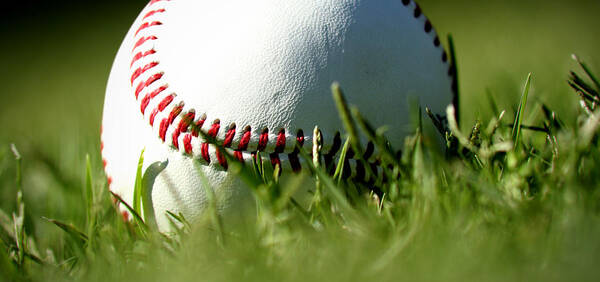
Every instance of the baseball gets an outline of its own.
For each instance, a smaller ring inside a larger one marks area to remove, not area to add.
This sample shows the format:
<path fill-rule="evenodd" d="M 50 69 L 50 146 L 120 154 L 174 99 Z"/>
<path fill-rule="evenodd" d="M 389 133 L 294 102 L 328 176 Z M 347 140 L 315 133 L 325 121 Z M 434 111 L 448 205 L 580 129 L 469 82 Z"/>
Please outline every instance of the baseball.
<path fill-rule="evenodd" d="M 142 11 L 127 34 L 114 61 L 107 87 L 102 124 L 102 154 L 110 190 L 132 204 L 138 160 L 143 149 L 145 158 L 143 169 L 147 174 L 150 206 L 160 230 L 169 230 L 168 212 L 181 213 L 192 223 L 200 217 L 207 204 L 206 185 L 210 185 L 217 197 L 218 208 L 223 214 L 238 213 L 252 195 L 228 169 L 227 160 L 191 128 L 197 128 L 220 141 L 238 160 L 249 161 L 256 150 L 273 163 L 280 163 L 285 175 L 304 169 L 295 150 L 296 145 L 312 148 L 312 131 L 317 125 L 321 129 L 325 151 L 332 150 L 337 134 L 343 130 L 330 90 L 333 81 L 339 82 L 349 103 L 357 105 L 366 118 L 376 126 L 387 126 L 386 136 L 399 148 L 404 136 L 411 132 L 408 102 L 412 99 L 440 114 L 451 102 L 453 77 L 449 75 L 448 58 L 431 23 L 413 0 L 339 0 L 289 1 L 271 0 L 242 1 L 152 0 Z"/>

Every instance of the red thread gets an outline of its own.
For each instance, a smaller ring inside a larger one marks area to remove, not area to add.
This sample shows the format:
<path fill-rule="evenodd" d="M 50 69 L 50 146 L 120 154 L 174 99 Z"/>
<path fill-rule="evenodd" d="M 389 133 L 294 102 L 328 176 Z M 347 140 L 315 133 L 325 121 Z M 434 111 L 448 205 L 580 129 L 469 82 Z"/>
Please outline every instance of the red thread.
<path fill-rule="evenodd" d="M 240 142 L 236 151 L 234 151 L 234 156 L 239 160 L 242 162 L 244 161 L 243 155 L 242 151 L 243 151 L 247 150 L 251 137 L 251 127 L 247 126 L 244 130 L 243 134 L 240 140 Z"/>
<path fill-rule="evenodd" d="M 190 134 L 186 134 L 183 139 L 185 152 L 190 155 L 192 155 L 192 143 L 191 145 L 192 135 Z"/>
<path fill-rule="evenodd" d="M 187 132 L 191 124 L 195 117 L 195 112 L 191 111 L 184 115 L 184 116 L 179 123 L 178 128 L 181 132 Z"/>
<path fill-rule="evenodd" d="M 208 151 L 209 148 L 208 143 L 203 143 L 201 146 L 201 153 L 202 157 L 206 162 L 210 164 L 210 159 Z"/>
<path fill-rule="evenodd" d="M 133 85 L 134 81 L 141 75 L 150 69 L 154 68 L 155 67 L 160 63 L 156 62 L 152 62 L 142 67 L 141 67 L 135 70 L 132 75 L 130 81 L 131 79 L 131 85 Z"/>
<path fill-rule="evenodd" d="M 173 100 L 175 96 L 174 95 L 170 95 L 166 97 L 165 97 L 158 106 L 159 111 L 161 111 L 162 112 Z"/>
<path fill-rule="evenodd" d="M 166 85 L 164 85 L 145 95 L 141 102 L 140 109 L 142 114 L 144 114 L 146 109 L 150 102 L 152 98 L 156 97 L 159 94 L 168 88 L 168 86 Z"/>
<path fill-rule="evenodd" d="M 172 140 L 173 146 L 177 149 L 179 149 L 178 139 L 180 135 L 181 132 L 178 127 L 173 133 L 172 136 Z"/>
<path fill-rule="evenodd" d="M 107 164 L 106 158 L 105 160 L 103 157 L 102 161 L 104 170 L 106 168 Z"/>
<path fill-rule="evenodd" d="M 291 169 L 292 167 L 293 172 L 297 172 L 296 173 L 301 171 L 301 165 L 297 153 L 293 153 L 288 155 L 288 159 L 290 163 Z"/>
<path fill-rule="evenodd" d="M 107 183 L 109 187 L 111 185 L 113 181 L 112 177 L 108 176 L 107 179 Z"/>
<path fill-rule="evenodd" d="M 266 147 L 268 143 L 268 129 L 264 129 L 259 138 L 259 141 L 257 150 L 260 151 L 265 151 Z"/>
<path fill-rule="evenodd" d="M 162 141 L 165 142 L 166 134 L 166 132 L 168 128 L 168 119 L 165 118 L 161 121 L 159 131 L 159 136 Z"/>
<path fill-rule="evenodd" d="M 130 67 L 132 67 L 135 62 L 147 56 L 155 54 L 157 52 L 153 49 L 152 49 L 145 52 L 139 52 L 135 55 L 134 56 L 131 62 Z"/>
<path fill-rule="evenodd" d="M 135 92 L 135 96 L 137 100 L 138 99 L 139 93 L 145 88 L 149 86 L 161 78 L 162 78 L 163 74 L 164 73 L 157 73 L 148 78 L 145 82 L 140 82 L 136 88 Z"/>
<path fill-rule="evenodd" d="M 162 25 L 162 22 L 156 21 L 152 21 L 154 22 L 146 22 L 141 25 L 140 26 L 137 31 L 136 30 L 135 36 L 137 36 L 139 32 L 145 29 L 155 26 Z"/>
<path fill-rule="evenodd" d="M 282 129 L 279 133 L 277 139 L 275 148 L 275 152 L 278 153 L 283 153 L 283 152 L 285 148 L 286 141 L 285 130 Z"/>
<path fill-rule="evenodd" d="M 168 125 L 172 125 L 177 116 L 183 111 L 183 108 L 184 106 L 182 102 L 181 104 L 173 108 L 170 114 L 169 115 L 168 121 Z"/>
<path fill-rule="evenodd" d="M 217 135 L 220 128 L 220 121 L 218 120 L 216 120 L 212 125 L 208 132 L 206 133 L 211 137 L 216 138 Z"/>
<path fill-rule="evenodd" d="M 153 126 L 155 117 L 158 113 L 163 111 L 173 100 L 174 99 L 174 95 L 170 95 L 166 97 L 165 97 L 162 102 L 158 105 L 158 107 L 153 110 L 150 117 L 150 125 Z"/>
<path fill-rule="evenodd" d="M 147 5 L 150 6 L 159 2 L 166 1 L 171 1 L 169 0 L 153 0 Z"/>
<path fill-rule="evenodd" d="M 206 120 L 206 116 L 204 114 L 196 123 L 194 127 L 192 129 L 192 135 L 193 137 L 197 137 L 199 136 L 199 132 L 201 129 L 201 128 Z"/>
<path fill-rule="evenodd" d="M 221 166 L 226 170 L 228 169 L 228 165 L 227 161 L 225 157 L 219 148 L 218 147 L 216 153 L 217 159 L 218 161 Z"/>
<path fill-rule="evenodd" d="M 301 165 L 298 156 L 299 152 L 299 148 L 303 146 L 304 142 L 304 135 L 302 130 L 297 131 L 296 142 L 296 146 L 297 146 L 292 153 L 288 155 L 288 158 L 293 171 L 297 173 L 301 171 Z"/>
<path fill-rule="evenodd" d="M 238 150 L 245 151 L 247 148 L 249 144 L 251 137 L 251 131 L 250 127 L 246 127 L 246 129 L 245 129 L 239 144 L 238 146 Z"/>
<path fill-rule="evenodd" d="M 158 39 L 156 36 L 150 36 L 146 37 L 142 37 L 138 40 L 134 46 L 132 51 L 134 50 L 148 41 L 150 41 Z"/>
<path fill-rule="evenodd" d="M 223 145 L 223 147 L 227 148 L 231 146 L 232 143 L 235 136 L 236 131 L 236 127 L 234 123 L 228 130 L 225 137 Z"/>
<path fill-rule="evenodd" d="M 236 150 L 234 152 L 234 157 L 240 161 L 240 162 L 244 162 L 243 154 L 242 151 Z"/>
<path fill-rule="evenodd" d="M 270 153 L 270 158 L 271 164 L 274 169 L 278 166 L 279 166 L 279 175 L 281 175 L 281 171 L 282 167 L 281 165 L 281 161 L 278 154 L 276 153 L 272 153 L 271 155 Z"/>
<path fill-rule="evenodd" d="M 144 19 L 145 19 L 154 15 L 158 13 L 163 13 L 167 10 L 163 9 L 159 9 L 157 10 L 153 10 L 147 13 L 143 18 Z"/>

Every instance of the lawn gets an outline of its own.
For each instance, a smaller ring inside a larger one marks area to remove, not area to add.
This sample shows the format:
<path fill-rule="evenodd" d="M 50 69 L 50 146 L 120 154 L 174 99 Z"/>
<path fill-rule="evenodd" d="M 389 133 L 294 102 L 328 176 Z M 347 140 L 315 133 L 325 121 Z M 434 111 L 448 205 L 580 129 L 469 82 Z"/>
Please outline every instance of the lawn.
<path fill-rule="evenodd" d="M 242 222 L 223 221 L 216 213 L 207 212 L 205 224 L 183 227 L 179 233 L 166 238 L 139 221 L 125 223 L 115 211 L 102 173 L 99 133 L 105 85 L 116 50 L 134 17 L 146 1 L 123 2 L 113 1 L 91 4 L 77 2 L 14 4 L 0 26 L 4 44 L 0 48 L 2 90 L 0 106 L 0 250 L 0 280 L 184 280 L 234 281 L 323 280 L 345 281 L 350 280 L 478 280 L 495 281 L 518 280 L 597 280 L 600 248 L 599 137 L 600 114 L 592 103 L 600 89 L 570 54 L 577 54 L 598 77 L 600 73 L 599 43 L 600 5 L 597 1 L 488 1 L 484 2 L 423 0 L 419 2 L 442 36 L 452 33 L 457 52 L 461 99 L 461 126 L 441 129 L 451 146 L 446 154 L 440 154 L 420 137 L 418 125 L 408 138 L 401 159 L 381 154 L 390 167 L 388 173 L 395 180 L 382 184 L 380 197 L 366 185 L 340 182 L 319 168 L 298 177 L 318 178 L 320 195 L 308 211 L 298 208 L 284 196 L 300 179 L 278 184 L 268 172 L 239 169 L 250 181 L 259 206 L 257 216 Z M 585 80 L 579 94 L 567 83 L 571 69 Z"/>

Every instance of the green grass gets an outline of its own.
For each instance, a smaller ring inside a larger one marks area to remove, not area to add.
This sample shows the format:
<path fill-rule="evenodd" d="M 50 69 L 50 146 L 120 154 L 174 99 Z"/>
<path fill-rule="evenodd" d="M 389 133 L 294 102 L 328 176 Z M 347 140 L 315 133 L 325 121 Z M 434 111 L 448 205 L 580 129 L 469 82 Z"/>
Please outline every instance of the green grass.
<path fill-rule="evenodd" d="M 353 135 L 367 136 L 379 147 L 382 160 L 393 165 L 386 172 L 388 179 L 400 178 L 376 189 L 342 181 L 342 170 L 325 171 L 321 162 L 314 163 L 313 171 L 301 177 L 318 179 L 319 189 L 309 207 L 302 207 L 290 197 L 306 183 L 300 178 L 276 184 L 270 164 L 230 168 L 250 183 L 260 208 L 248 222 L 228 222 L 209 208 L 204 224 L 191 226 L 182 215 L 170 215 L 182 229 L 170 238 L 156 233 L 152 218 L 135 217 L 144 207 L 144 179 L 138 176 L 138 205 L 130 206 L 135 221 L 125 224 L 113 207 L 113 198 L 106 189 L 98 147 L 103 93 L 111 63 L 123 35 L 145 0 L 90 7 L 80 5 L 80 10 L 56 9 L 20 19 L 14 17 L 0 28 L 3 39 L 11 44 L 1 45 L 0 59 L 7 67 L 0 69 L 2 84 L 0 111 L 0 250 L 0 281 L 21 280 L 221 280 L 298 280 L 445 280 L 452 281 L 475 280 L 497 281 L 516 280 L 596 280 L 600 230 L 598 181 L 599 161 L 597 126 L 598 75 L 600 66 L 594 55 L 598 50 L 599 3 L 591 0 L 563 1 L 518 1 L 492 0 L 484 2 L 424 0 L 418 1 L 441 35 L 453 32 L 459 63 L 461 97 L 460 120 L 436 123 L 450 149 L 444 155 L 431 148 L 431 140 L 417 133 L 418 124 L 429 125 L 433 122 L 425 119 L 415 123 L 415 135 L 408 137 L 401 156 L 386 146 L 383 138 L 361 118 L 360 109 L 347 104 L 344 115 L 353 123 Z M 588 64 L 570 60 L 570 53 L 578 53 Z M 343 152 L 353 147 L 353 139 L 346 139 Z M 19 161 L 14 157 L 13 142 L 21 156 Z M 527 73 L 533 73 L 527 93 Z"/>
<path fill-rule="evenodd" d="M 5 280 L 177 280 L 239 281 L 376 280 L 389 281 L 441 280 L 453 281 L 472 280 L 498 281 L 515 280 L 596 280 L 598 273 L 596 265 L 600 252 L 600 190 L 598 185 L 600 165 L 600 111 L 594 103 L 599 97 L 600 89 L 593 74 L 585 64 L 578 62 L 583 68 L 581 75 L 573 72 L 570 82 L 576 93 L 566 99 L 580 99 L 581 109 L 579 116 L 560 118 L 547 105 L 538 105 L 545 116 L 539 124 L 526 124 L 526 111 L 537 111 L 526 103 L 532 80 L 528 77 L 512 120 L 504 114 L 485 122 L 477 121 L 468 132 L 458 128 L 454 107 L 448 107 L 448 125 L 435 117 L 418 123 L 433 122 L 447 142 L 446 154 L 440 154 L 436 144 L 421 133 L 420 124 L 401 148 L 391 148 L 383 135 L 362 118 L 358 109 L 346 103 L 339 84 L 331 88 L 348 133 L 342 155 L 351 147 L 360 156 L 361 134 L 376 145 L 385 178 L 368 169 L 364 179 L 345 179 L 340 171 L 325 167 L 318 145 L 310 152 L 301 152 L 310 171 L 280 184 L 277 172 L 258 162 L 251 168 L 232 161 L 230 169 L 249 184 L 257 204 L 257 216 L 233 222 L 223 219 L 216 211 L 214 194 L 203 224 L 190 225 L 182 215 L 171 214 L 176 231 L 167 235 L 160 233 L 139 215 L 144 205 L 143 175 L 137 175 L 134 206 L 128 206 L 135 220 L 125 222 L 116 210 L 100 174 L 89 159 L 81 169 L 86 178 L 81 187 L 81 209 L 87 211 L 84 223 L 74 225 L 57 219 L 25 223 L 36 215 L 26 212 L 35 201 L 23 201 L 22 178 L 32 177 L 21 167 L 22 158 L 16 147 L 2 157 L 14 171 L 13 180 L 17 190 L 15 211 L 0 213 L 2 248 L 0 254 L 0 269 Z M 301 207 L 291 197 L 304 178 L 314 178 L 313 198 L 308 209 Z M 40 247 L 43 241 L 34 231 L 38 224 L 52 225 L 63 232 L 59 239 Z"/>

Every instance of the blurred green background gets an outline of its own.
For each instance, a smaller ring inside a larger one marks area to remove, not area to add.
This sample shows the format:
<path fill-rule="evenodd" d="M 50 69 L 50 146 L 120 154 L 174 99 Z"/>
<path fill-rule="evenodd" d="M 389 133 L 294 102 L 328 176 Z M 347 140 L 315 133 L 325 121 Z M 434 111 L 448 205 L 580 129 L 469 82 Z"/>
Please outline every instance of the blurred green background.
<path fill-rule="evenodd" d="M 5 9 L 1 21 L 0 72 L 0 208 L 6 211 L 14 210 L 14 162 L 8 145 L 14 142 L 24 156 L 25 184 L 25 198 L 29 212 L 35 215 L 32 220 L 39 220 L 38 215 L 78 222 L 85 217 L 84 206 L 81 201 L 85 154 L 91 155 L 97 177 L 101 175 L 99 148 L 99 133 L 105 85 L 113 59 L 121 41 L 135 17 L 147 1 L 74 1 L 13 3 Z M 477 118 L 488 118 L 490 114 L 486 93 L 490 93 L 502 107 L 511 110 L 517 102 L 527 73 L 532 72 L 534 76 L 531 109 L 536 102 L 545 102 L 562 115 L 573 115 L 577 109 L 577 101 L 565 82 L 569 70 L 576 67 L 569 56 L 574 52 L 587 61 L 594 70 L 600 70 L 599 42 L 600 34 L 600 0 L 549 1 L 534 0 L 516 1 L 458 1 L 420 0 L 420 4 L 443 38 L 451 32 L 455 39 L 459 64 L 463 123 L 468 124 Z M 40 230 L 33 230 L 42 240 L 52 240 L 57 234 L 54 227 L 42 224 L 35 224 Z"/>

